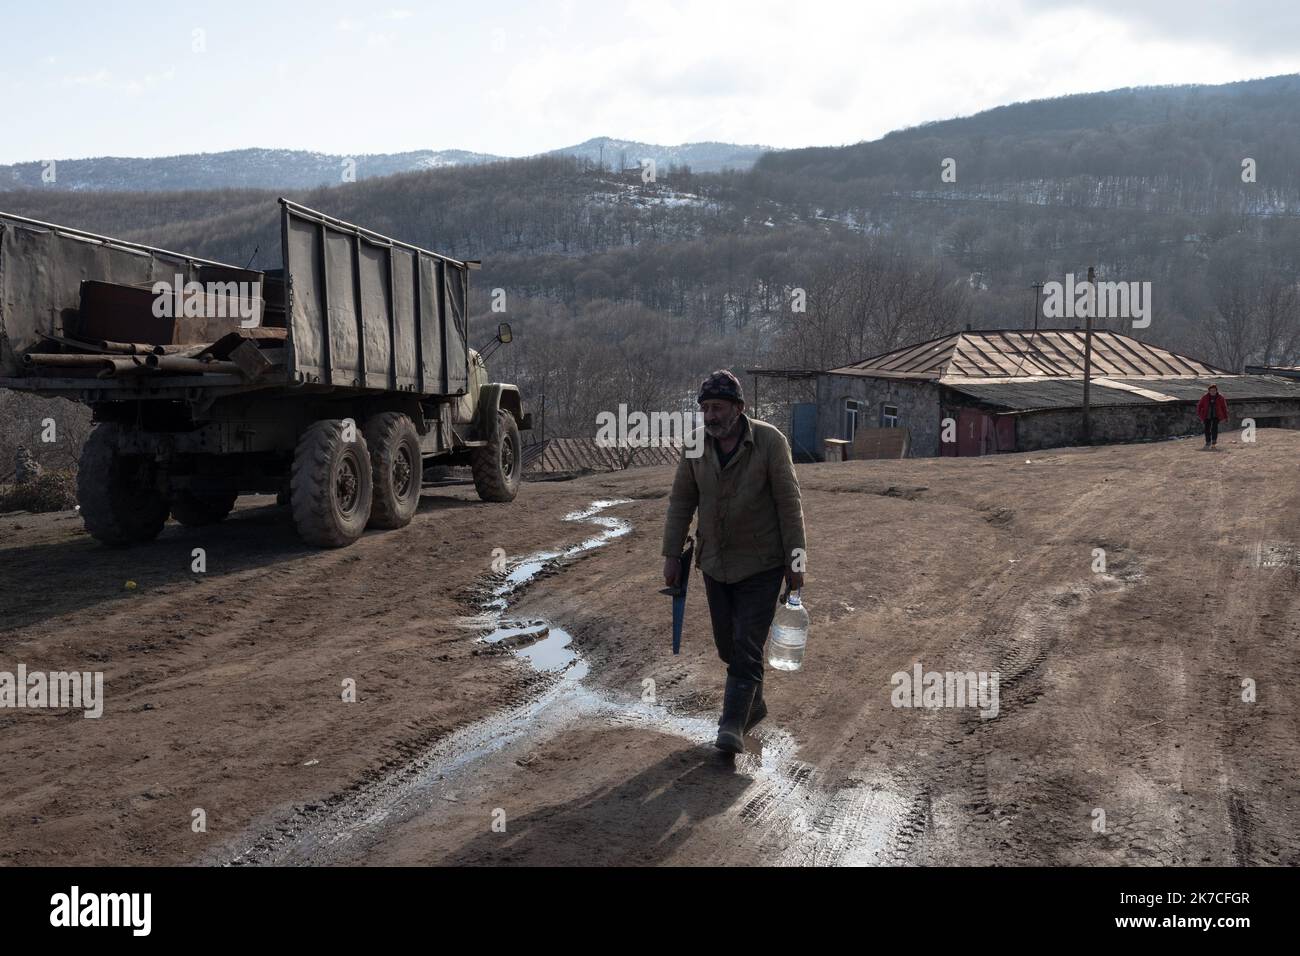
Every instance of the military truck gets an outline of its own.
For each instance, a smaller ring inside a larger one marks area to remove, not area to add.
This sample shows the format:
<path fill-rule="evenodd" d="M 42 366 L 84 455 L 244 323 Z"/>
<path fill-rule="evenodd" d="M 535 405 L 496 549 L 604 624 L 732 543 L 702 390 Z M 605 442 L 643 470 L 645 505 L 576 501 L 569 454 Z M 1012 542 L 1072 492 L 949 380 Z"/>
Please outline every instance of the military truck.
<path fill-rule="evenodd" d="M 79 509 L 88 532 L 107 545 L 127 545 L 154 539 L 170 516 L 184 525 L 210 525 L 226 518 L 240 494 L 274 493 L 290 508 L 301 539 L 317 547 L 352 544 L 367 527 L 389 529 L 406 526 L 417 510 L 426 465 L 469 465 L 481 500 L 511 502 L 519 489 L 522 471 L 521 431 L 532 428 L 517 386 L 490 382 L 484 356 L 467 344 L 468 274 L 480 264 L 448 258 L 280 198 L 281 268 L 261 272 L 0 213 L 0 386 L 89 404 L 96 424 L 82 451 L 78 477 Z M 510 327 L 502 323 L 484 353 L 510 340 Z"/>

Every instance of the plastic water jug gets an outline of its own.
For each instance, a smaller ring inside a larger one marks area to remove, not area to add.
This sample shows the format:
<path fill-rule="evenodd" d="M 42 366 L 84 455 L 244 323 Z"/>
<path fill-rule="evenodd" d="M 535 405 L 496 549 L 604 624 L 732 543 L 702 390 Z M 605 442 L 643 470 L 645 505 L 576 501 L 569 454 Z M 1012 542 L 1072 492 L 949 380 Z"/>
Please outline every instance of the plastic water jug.
<path fill-rule="evenodd" d="M 800 668 L 806 646 L 810 619 L 807 609 L 801 603 L 800 591 L 789 592 L 785 602 L 777 607 L 769 635 L 769 665 L 778 670 L 794 671 Z"/>

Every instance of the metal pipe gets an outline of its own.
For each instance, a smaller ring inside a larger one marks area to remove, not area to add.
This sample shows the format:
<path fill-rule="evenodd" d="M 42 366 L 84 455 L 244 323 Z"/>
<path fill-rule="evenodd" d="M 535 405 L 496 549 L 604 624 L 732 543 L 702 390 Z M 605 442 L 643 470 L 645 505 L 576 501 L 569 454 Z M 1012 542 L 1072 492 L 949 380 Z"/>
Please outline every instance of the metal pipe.
<path fill-rule="evenodd" d="M 116 377 L 124 373 L 131 373 L 135 374 L 173 372 L 217 373 L 234 374 L 246 377 L 237 364 L 226 361 L 201 361 L 196 359 L 170 355 L 154 355 L 143 356 L 135 356 L 116 358 L 106 357 L 77 357 L 97 359 L 99 363 L 106 366 L 100 374 L 102 378 Z"/>
<path fill-rule="evenodd" d="M 172 355 L 148 355 L 146 359 L 147 367 L 161 371 L 188 372 L 196 372 L 200 373 L 215 372 L 243 375 L 242 371 L 236 363 L 228 361 L 202 361 L 198 359 Z"/>
<path fill-rule="evenodd" d="M 31 367 L 43 367 L 47 366 L 64 367 L 88 367 L 99 366 L 112 361 L 111 357 L 103 355 L 29 353 L 23 356 L 23 365 Z"/>
<path fill-rule="evenodd" d="M 98 353 L 123 354 L 163 354 L 189 347 L 178 345 L 159 345 L 136 343 L 123 343 L 104 340 L 80 340 L 38 331 L 41 337 L 76 349 Z"/>
<path fill-rule="evenodd" d="M 98 340 L 94 343 L 109 352 L 122 353 L 133 355 L 165 354 L 165 346 L 142 343 L 123 343 L 104 340 Z"/>
<path fill-rule="evenodd" d="M 141 364 L 138 357 L 131 357 L 127 358 L 112 358 L 107 360 L 107 367 L 98 373 L 98 378 L 113 378 L 123 372 L 144 371 L 148 368 Z"/>

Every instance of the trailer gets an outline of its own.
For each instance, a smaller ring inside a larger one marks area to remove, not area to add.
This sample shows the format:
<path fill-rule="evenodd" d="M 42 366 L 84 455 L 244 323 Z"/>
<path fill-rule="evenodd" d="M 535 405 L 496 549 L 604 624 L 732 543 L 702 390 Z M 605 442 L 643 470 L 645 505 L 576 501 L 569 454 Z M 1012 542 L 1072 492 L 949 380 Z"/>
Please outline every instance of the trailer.
<path fill-rule="evenodd" d="M 0 386 L 88 404 L 97 424 L 82 451 L 78 475 L 79 509 L 89 533 L 106 544 L 125 545 L 154 539 L 170 516 L 188 526 L 224 520 L 241 494 L 274 493 L 290 507 L 300 537 L 315 546 L 336 547 L 352 543 L 367 528 L 398 528 L 410 523 L 418 505 L 425 466 L 470 465 L 480 499 L 511 502 L 523 475 L 520 432 L 532 427 L 517 386 L 490 382 L 483 353 L 511 340 L 511 329 L 504 322 L 482 354 L 467 344 L 468 275 L 479 263 L 452 259 L 280 198 L 281 268 L 259 272 L 0 212 Z"/>

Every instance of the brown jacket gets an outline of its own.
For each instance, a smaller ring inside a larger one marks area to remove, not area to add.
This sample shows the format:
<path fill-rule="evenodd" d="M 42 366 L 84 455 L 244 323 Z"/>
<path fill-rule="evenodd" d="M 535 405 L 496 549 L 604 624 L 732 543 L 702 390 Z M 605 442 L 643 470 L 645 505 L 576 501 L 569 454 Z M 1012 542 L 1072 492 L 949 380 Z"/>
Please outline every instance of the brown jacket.
<path fill-rule="evenodd" d="M 699 568 L 714 579 L 728 584 L 776 567 L 790 567 L 794 550 L 806 548 L 799 488 L 788 443 L 779 428 L 741 414 L 741 440 L 725 468 L 720 468 L 717 441 L 705 435 L 703 454 L 696 458 L 681 457 L 672 485 L 661 553 L 666 557 L 680 556 L 693 516 L 698 506 L 697 552 Z"/>

